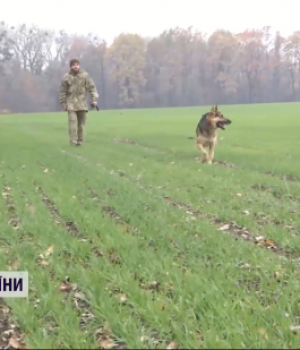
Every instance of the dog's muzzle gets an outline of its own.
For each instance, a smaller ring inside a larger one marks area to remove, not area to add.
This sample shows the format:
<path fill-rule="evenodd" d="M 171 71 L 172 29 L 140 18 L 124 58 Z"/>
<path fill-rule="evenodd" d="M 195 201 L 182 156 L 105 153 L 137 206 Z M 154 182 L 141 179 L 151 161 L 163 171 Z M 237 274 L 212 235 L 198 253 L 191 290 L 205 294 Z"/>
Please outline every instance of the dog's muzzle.
<path fill-rule="evenodd" d="M 223 118 L 225 119 L 221 121 L 218 121 L 217 123 L 217 127 L 220 128 L 224 130 L 226 129 L 225 126 L 226 125 L 227 125 L 231 124 L 231 120 Z"/>

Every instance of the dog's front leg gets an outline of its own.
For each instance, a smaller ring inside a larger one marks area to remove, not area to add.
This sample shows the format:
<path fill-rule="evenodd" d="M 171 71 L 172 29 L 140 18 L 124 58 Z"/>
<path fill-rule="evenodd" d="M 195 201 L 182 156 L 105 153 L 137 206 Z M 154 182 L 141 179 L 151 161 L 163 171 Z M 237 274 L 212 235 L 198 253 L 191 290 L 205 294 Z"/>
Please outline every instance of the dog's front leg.
<path fill-rule="evenodd" d="M 203 157 L 202 162 L 204 162 L 202 163 L 207 162 L 208 158 L 208 154 L 207 151 L 200 142 L 197 142 L 197 146 L 201 153 L 202 153 Z"/>
<path fill-rule="evenodd" d="M 214 151 L 215 145 L 213 144 L 209 146 L 208 159 L 208 164 L 212 164 L 214 156 Z"/>

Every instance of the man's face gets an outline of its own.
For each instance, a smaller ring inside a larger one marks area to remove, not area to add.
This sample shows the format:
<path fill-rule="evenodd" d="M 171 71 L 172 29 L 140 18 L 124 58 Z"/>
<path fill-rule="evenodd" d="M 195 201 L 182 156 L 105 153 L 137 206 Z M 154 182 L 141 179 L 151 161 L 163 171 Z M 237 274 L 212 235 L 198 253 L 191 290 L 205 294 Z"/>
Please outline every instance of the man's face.
<path fill-rule="evenodd" d="M 75 63 L 71 66 L 71 70 L 75 73 L 77 73 L 79 71 L 80 67 L 81 66 L 77 63 Z"/>

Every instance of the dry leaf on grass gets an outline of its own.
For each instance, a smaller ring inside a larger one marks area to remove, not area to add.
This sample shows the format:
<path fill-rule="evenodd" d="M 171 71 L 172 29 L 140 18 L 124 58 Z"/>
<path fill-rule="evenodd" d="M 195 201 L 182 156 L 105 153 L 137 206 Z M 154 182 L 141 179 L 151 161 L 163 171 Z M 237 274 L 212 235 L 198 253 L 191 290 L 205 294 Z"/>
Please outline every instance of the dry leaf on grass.
<path fill-rule="evenodd" d="M 300 325 L 296 326 L 291 326 L 290 329 L 292 332 L 299 332 L 300 330 Z"/>
<path fill-rule="evenodd" d="M 85 300 L 86 299 L 84 294 L 81 292 L 77 292 L 79 291 L 75 292 L 74 297 L 77 299 L 81 300 Z M 73 285 L 73 287 L 75 286 L 78 287 L 76 285 Z"/>
<path fill-rule="evenodd" d="M 221 231 L 224 231 L 229 230 L 230 226 L 230 224 L 226 224 L 222 226 L 218 229 Z"/>
<path fill-rule="evenodd" d="M 9 314 L 10 313 L 10 309 L 7 307 L 3 305 L 0 305 L 0 309 L 3 314 Z"/>
<path fill-rule="evenodd" d="M 13 336 L 9 339 L 9 345 L 15 349 L 19 349 L 20 347 L 20 345 L 18 339 Z"/>
<path fill-rule="evenodd" d="M 204 337 L 202 336 L 200 332 L 197 332 L 196 336 L 199 341 L 202 342 L 204 341 Z"/>
<path fill-rule="evenodd" d="M 117 342 L 113 340 L 110 338 L 106 339 L 104 339 L 99 341 L 99 346 L 103 349 L 110 349 L 119 350 L 126 349 L 126 345 L 125 343 Z"/>
<path fill-rule="evenodd" d="M 265 339 L 268 339 L 268 337 L 266 333 L 266 330 L 263 328 L 259 328 L 258 331 Z"/>
<path fill-rule="evenodd" d="M 42 171 L 45 173 L 47 173 L 49 170 L 47 168 Z"/>
<path fill-rule="evenodd" d="M 37 264 L 41 266 L 48 266 L 49 264 L 49 262 L 45 260 L 40 260 L 40 262 L 39 260 Z"/>
<path fill-rule="evenodd" d="M 156 281 L 152 281 L 154 282 L 144 283 L 143 284 L 142 282 L 141 287 L 146 289 L 147 290 L 158 290 L 160 285 L 160 283 Z"/>
<path fill-rule="evenodd" d="M 105 324 L 105 325 L 95 332 L 99 346 L 103 349 L 122 349 L 122 347 L 119 347 L 117 343 L 112 339 L 112 332 L 108 324 Z"/>
<path fill-rule="evenodd" d="M 19 339 L 14 335 L 12 335 L 9 340 L 9 342 L 8 342 L 11 347 L 15 349 L 27 349 L 27 347 L 21 339 Z"/>
<path fill-rule="evenodd" d="M 275 279 L 279 279 L 281 276 L 281 274 L 279 272 L 275 271 L 274 273 L 274 277 Z"/>
<path fill-rule="evenodd" d="M 104 256 L 104 253 L 100 248 L 94 247 L 93 246 L 92 251 L 97 255 L 95 256 L 102 257 Z"/>
<path fill-rule="evenodd" d="M 149 288 L 154 289 L 158 289 L 158 288 L 160 284 L 160 283 L 156 281 L 152 281 L 154 282 L 149 283 Z"/>
<path fill-rule="evenodd" d="M 18 230 L 21 226 L 19 220 L 14 217 L 12 218 L 8 221 L 9 226 L 10 225 L 14 227 L 13 228 L 14 230 Z"/>
<path fill-rule="evenodd" d="M 250 270 L 251 269 L 251 265 L 248 263 L 244 263 L 246 264 L 242 264 L 240 267 L 244 269 Z"/>
<path fill-rule="evenodd" d="M 111 255 L 108 257 L 108 261 L 112 264 L 119 265 L 121 265 L 121 258 L 119 256 L 115 255 Z"/>
<path fill-rule="evenodd" d="M 277 247 L 275 243 L 271 240 L 266 239 L 265 240 L 263 236 L 260 236 L 256 238 L 256 244 L 259 246 L 263 246 L 269 248 L 274 248 L 276 249 Z"/>
<path fill-rule="evenodd" d="M 178 349 L 178 346 L 176 342 L 173 341 L 171 342 L 167 345 L 166 349 L 171 349 L 169 350 L 174 349 Z"/>
<path fill-rule="evenodd" d="M 9 270 L 16 270 L 19 266 L 20 265 L 19 261 L 15 261 L 10 267 L 9 265 Z"/>
<path fill-rule="evenodd" d="M 52 246 L 50 246 L 45 252 L 45 256 L 48 256 L 52 254 L 53 252 L 54 247 Z"/>
<path fill-rule="evenodd" d="M 102 349 L 113 349 L 115 347 L 115 343 L 110 337 L 106 336 L 104 337 L 103 338 L 99 340 L 99 344 Z"/>
<path fill-rule="evenodd" d="M 149 337 L 147 336 L 141 336 L 140 339 L 141 342 L 145 342 L 148 341 Z"/>
<path fill-rule="evenodd" d="M 5 198 L 9 197 L 10 193 L 9 195 L 9 191 L 12 189 L 10 187 L 6 187 L 5 186 L 4 191 L 2 194 L 3 197 Z"/>
<path fill-rule="evenodd" d="M 2 195 L 5 200 L 9 195 L 9 193 L 7 192 L 2 192 Z"/>
<path fill-rule="evenodd" d="M 34 308 L 38 308 L 40 303 L 40 299 L 35 299 L 34 304 Z"/>
<path fill-rule="evenodd" d="M 60 290 L 61 292 L 70 293 L 71 291 L 75 291 L 77 289 L 77 285 L 75 284 L 70 283 L 66 282 L 62 282 L 60 286 Z"/>
<path fill-rule="evenodd" d="M 123 294 L 119 296 L 120 302 L 122 303 L 126 303 L 127 299 L 126 295 L 124 294 Z"/>
<path fill-rule="evenodd" d="M 244 210 L 243 212 L 242 210 L 242 214 L 249 215 L 250 215 L 250 212 L 248 210 Z"/>
<path fill-rule="evenodd" d="M 266 246 L 271 247 L 275 247 L 275 243 L 271 240 L 266 240 L 265 243 Z"/>
<path fill-rule="evenodd" d="M 53 253 L 54 247 L 55 246 L 50 246 L 45 252 L 39 255 L 43 260 L 44 258 L 45 257 L 49 256 Z"/>

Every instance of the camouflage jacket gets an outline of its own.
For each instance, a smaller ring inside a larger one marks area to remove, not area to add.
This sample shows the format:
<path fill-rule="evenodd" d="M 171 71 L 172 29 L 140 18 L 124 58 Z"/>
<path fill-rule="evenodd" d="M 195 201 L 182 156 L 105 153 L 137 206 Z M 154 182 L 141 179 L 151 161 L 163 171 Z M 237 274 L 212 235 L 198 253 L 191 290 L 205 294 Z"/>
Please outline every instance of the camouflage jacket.
<path fill-rule="evenodd" d="M 95 85 L 92 79 L 87 72 L 81 69 L 75 75 L 71 70 L 64 76 L 61 83 L 60 92 L 60 101 L 61 105 L 67 105 L 68 111 L 77 111 L 84 110 L 88 111 L 87 100 L 87 93 L 91 93 L 92 101 L 97 103 L 98 95 L 97 90 Z"/>

